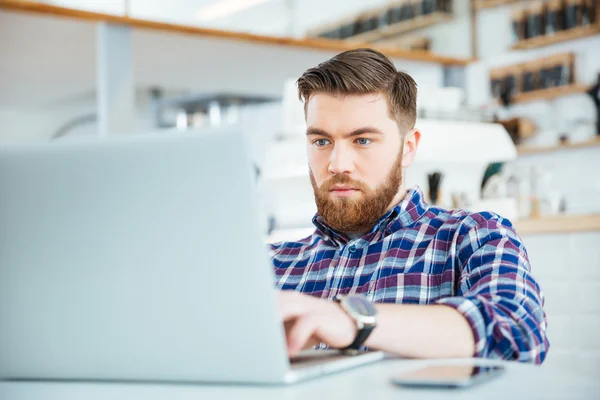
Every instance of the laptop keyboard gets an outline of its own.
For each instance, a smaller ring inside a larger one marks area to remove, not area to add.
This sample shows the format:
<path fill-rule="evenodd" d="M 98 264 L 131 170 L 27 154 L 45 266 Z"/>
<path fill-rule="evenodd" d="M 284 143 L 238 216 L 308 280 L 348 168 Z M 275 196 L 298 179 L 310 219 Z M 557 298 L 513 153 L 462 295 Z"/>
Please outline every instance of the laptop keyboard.
<path fill-rule="evenodd" d="M 308 350 L 303 352 L 297 356 L 290 359 L 291 369 L 295 370 L 303 368 L 307 368 L 313 366 L 322 365 L 326 363 L 334 362 L 352 357 L 353 356 L 341 354 L 340 352 L 333 350 Z"/>

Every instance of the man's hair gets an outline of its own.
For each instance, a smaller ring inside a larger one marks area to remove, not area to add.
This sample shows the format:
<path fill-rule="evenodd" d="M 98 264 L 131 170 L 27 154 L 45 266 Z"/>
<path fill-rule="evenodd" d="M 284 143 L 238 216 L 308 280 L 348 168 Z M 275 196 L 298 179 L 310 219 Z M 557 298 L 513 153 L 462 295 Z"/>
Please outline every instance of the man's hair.
<path fill-rule="evenodd" d="M 391 118 L 397 121 L 399 128 L 405 132 L 413 128 L 416 120 L 416 108 L 417 86 L 413 78 L 405 72 L 398 71 L 392 62 L 384 54 L 372 49 L 363 48 L 347 51 L 339 54 L 313 68 L 308 69 L 297 81 L 299 98 L 304 102 L 305 113 L 311 96 L 320 93 L 338 96 L 376 94 L 382 94 L 387 98 Z"/>

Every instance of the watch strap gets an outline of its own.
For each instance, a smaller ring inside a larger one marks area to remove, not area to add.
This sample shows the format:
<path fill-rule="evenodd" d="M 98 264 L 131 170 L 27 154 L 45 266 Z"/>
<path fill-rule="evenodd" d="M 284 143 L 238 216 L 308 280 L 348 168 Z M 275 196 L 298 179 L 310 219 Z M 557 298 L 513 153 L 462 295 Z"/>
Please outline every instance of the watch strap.
<path fill-rule="evenodd" d="M 375 325 L 363 325 L 360 329 L 357 323 L 357 333 L 353 342 L 348 346 L 339 350 L 343 351 L 352 350 L 359 350 L 361 346 L 365 343 L 375 327 Z M 337 302 L 342 306 L 342 300 L 340 296 L 336 296 L 332 299 Z M 351 318 L 357 322 L 354 317 L 348 314 Z M 342 309 L 346 312 L 343 306 Z"/>
<path fill-rule="evenodd" d="M 346 347 L 341 349 L 341 350 L 345 351 L 346 350 L 356 350 L 360 349 L 360 348 L 370 335 L 374 328 L 374 326 L 370 325 L 366 326 L 362 327 L 364 328 L 358 330 L 357 334 L 353 343 Z"/>

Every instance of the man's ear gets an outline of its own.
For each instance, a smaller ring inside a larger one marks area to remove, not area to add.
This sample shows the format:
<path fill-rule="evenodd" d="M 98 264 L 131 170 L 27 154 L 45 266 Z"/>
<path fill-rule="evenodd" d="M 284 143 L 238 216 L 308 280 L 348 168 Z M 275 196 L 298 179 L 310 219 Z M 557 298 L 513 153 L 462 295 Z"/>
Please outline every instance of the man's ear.
<path fill-rule="evenodd" d="M 414 161 L 419 143 L 421 134 L 418 129 L 412 129 L 405 135 L 404 140 L 402 160 L 401 164 L 403 168 L 409 167 Z"/>

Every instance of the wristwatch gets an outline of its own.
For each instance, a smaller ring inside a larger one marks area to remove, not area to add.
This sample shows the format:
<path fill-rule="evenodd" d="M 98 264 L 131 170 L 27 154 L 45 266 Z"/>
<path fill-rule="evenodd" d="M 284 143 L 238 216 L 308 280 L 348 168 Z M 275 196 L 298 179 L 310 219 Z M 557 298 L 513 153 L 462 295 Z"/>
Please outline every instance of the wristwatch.
<path fill-rule="evenodd" d="M 357 351 L 367 339 L 377 324 L 377 312 L 375 307 L 372 303 L 368 301 L 366 297 L 362 295 L 342 295 L 334 297 L 334 301 L 338 302 L 343 310 L 354 320 L 357 328 L 357 334 L 352 344 L 340 350 L 347 352 Z"/>

